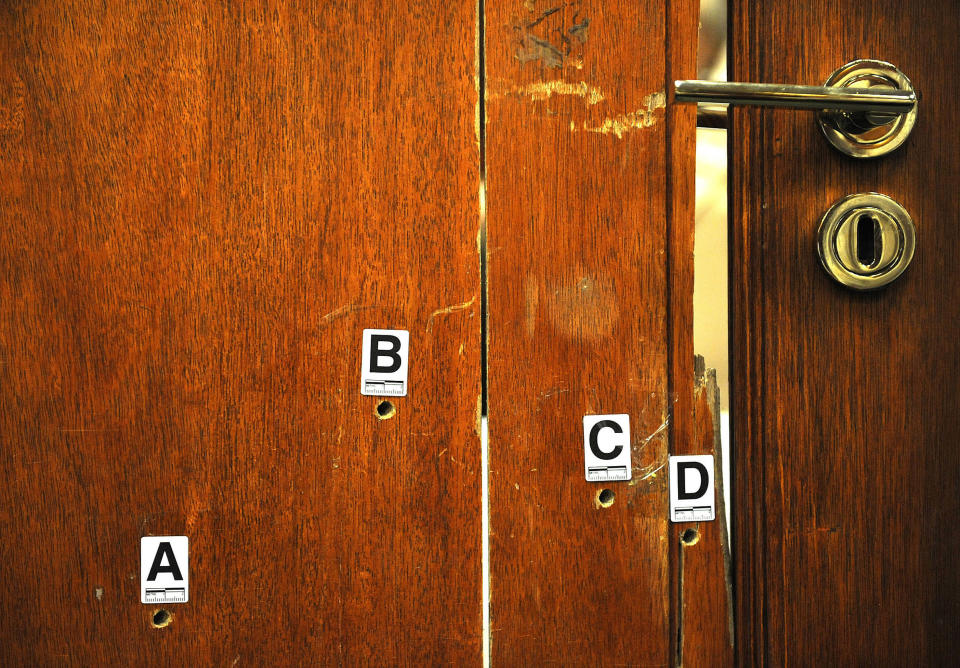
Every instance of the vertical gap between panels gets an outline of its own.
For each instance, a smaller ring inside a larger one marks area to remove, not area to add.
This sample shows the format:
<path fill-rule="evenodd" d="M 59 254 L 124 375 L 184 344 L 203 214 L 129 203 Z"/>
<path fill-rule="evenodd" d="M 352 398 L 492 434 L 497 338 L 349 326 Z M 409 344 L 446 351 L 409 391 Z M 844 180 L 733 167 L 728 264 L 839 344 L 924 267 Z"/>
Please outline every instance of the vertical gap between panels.
<path fill-rule="evenodd" d="M 703 356 L 707 367 L 716 369 L 721 406 L 721 438 L 723 490 L 728 531 L 730 527 L 731 497 L 729 418 L 730 393 L 729 389 L 727 212 L 727 133 L 726 129 L 698 127 L 696 139 L 696 167 L 694 277 L 694 351 Z M 726 80 L 727 0 L 701 0 L 698 58 L 698 79 Z"/>
<path fill-rule="evenodd" d="M 487 418 L 483 417 L 481 421 L 482 460 L 481 467 L 483 472 L 482 481 L 482 497 L 483 501 L 482 524 L 482 568 L 483 584 L 482 588 L 483 608 L 482 618 L 483 656 L 483 662 L 484 668 L 489 668 L 490 663 L 490 569 L 489 548 L 488 475 L 488 425 Z"/>
<path fill-rule="evenodd" d="M 490 566 L 489 543 L 489 499 L 488 374 L 488 295 L 486 189 L 486 130 L 485 97 L 486 86 L 485 73 L 485 9 L 484 0 L 477 0 L 476 84 L 478 93 L 476 119 L 479 150 L 479 169 L 478 200 L 479 212 L 478 249 L 480 269 L 481 295 L 480 315 L 481 319 L 481 434 L 481 512 L 482 618 L 482 660 L 484 668 L 490 668 Z"/>
<path fill-rule="evenodd" d="M 477 127 L 476 131 L 479 148 L 479 177 L 478 192 L 479 212 L 478 249 L 480 269 L 481 295 L 481 415 L 488 416 L 488 326 L 487 228 L 486 205 L 486 162 L 485 158 L 486 142 L 485 91 L 486 86 L 485 75 L 485 61 L 484 0 L 478 0 L 477 11 L 477 47 L 476 66 L 478 71 L 476 76 L 478 96 L 476 119 Z"/>

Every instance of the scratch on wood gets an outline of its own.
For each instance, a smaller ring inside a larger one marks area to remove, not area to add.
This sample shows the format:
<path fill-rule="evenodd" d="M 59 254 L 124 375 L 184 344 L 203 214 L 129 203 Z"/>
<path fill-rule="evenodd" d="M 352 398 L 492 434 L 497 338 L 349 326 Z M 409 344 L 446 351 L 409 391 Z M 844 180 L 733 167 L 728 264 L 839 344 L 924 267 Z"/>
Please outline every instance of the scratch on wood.
<path fill-rule="evenodd" d="M 791 537 L 816 536 L 820 536 L 832 534 L 839 532 L 839 527 L 824 527 L 814 526 L 812 527 L 805 527 L 796 529 L 790 528 L 786 528 L 786 535 Z"/>
<path fill-rule="evenodd" d="M 587 105 L 594 105 L 605 100 L 605 96 L 600 89 L 584 81 L 574 82 L 562 80 L 552 80 L 548 81 L 539 81 L 519 86 L 515 85 L 507 87 L 504 82 L 499 82 L 497 90 L 488 90 L 485 97 L 489 100 L 507 96 L 528 97 L 532 101 L 544 101 L 555 95 L 565 95 L 583 98 Z"/>
<path fill-rule="evenodd" d="M 571 391 L 566 388 L 550 388 L 549 390 L 543 391 L 537 401 L 541 401 L 547 398 L 559 394 L 568 393 Z"/>
<path fill-rule="evenodd" d="M 60 432 L 63 433 L 102 433 L 119 432 L 119 429 L 109 429 L 87 428 L 73 428 L 71 429 L 61 429 Z"/>
<path fill-rule="evenodd" d="M 583 131 L 602 134 L 611 134 L 620 139 L 629 132 L 639 129 L 652 127 L 658 120 L 657 110 L 664 109 L 666 105 L 666 97 L 663 90 L 644 97 L 644 108 L 639 110 L 618 115 L 612 118 L 607 118 L 597 125 L 591 125 L 585 120 L 579 128 L 572 120 L 569 127 L 571 132 Z"/>
<path fill-rule="evenodd" d="M 352 303 L 340 307 L 328 313 L 319 319 L 321 327 L 325 326 L 334 320 L 353 312 L 369 309 L 374 307 L 369 305 L 359 305 Z"/>
<path fill-rule="evenodd" d="M 665 432 L 669 425 L 670 421 L 669 417 L 666 417 L 656 430 L 642 440 L 639 447 L 641 448 L 645 447 L 648 443 L 656 437 Z"/>
<path fill-rule="evenodd" d="M 434 319 L 439 316 L 446 315 L 459 311 L 467 309 L 475 303 L 476 299 L 476 294 L 470 300 L 460 303 L 438 309 L 432 312 L 428 319 L 426 330 L 427 332 L 431 331 Z"/>
<path fill-rule="evenodd" d="M 646 480 L 650 478 L 655 477 L 658 472 L 663 469 L 667 465 L 664 463 L 662 463 L 654 469 L 650 471 L 645 473 L 642 477 L 639 478 L 640 481 Z"/>
<path fill-rule="evenodd" d="M 652 481 L 647 484 L 652 485 L 654 484 L 653 480 L 657 478 L 657 474 L 666 467 L 666 462 L 660 461 L 655 461 L 647 465 L 640 467 L 633 467 L 636 473 L 629 482 L 627 486 L 634 486 L 644 481 Z M 668 414 L 656 429 L 637 443 L 633 448 L 634 451 L 638 452 L 644 449 L 652 440 L 665 434 L 670 424 L 670 418 Z"/>

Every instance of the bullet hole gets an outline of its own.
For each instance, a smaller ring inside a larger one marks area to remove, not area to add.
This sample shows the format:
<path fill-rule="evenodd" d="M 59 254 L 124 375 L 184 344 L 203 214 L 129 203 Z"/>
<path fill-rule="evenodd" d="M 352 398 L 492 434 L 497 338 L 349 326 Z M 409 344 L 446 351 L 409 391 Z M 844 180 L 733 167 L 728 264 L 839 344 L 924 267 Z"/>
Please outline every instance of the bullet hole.
<path fill-rule="evenodd" d="M 161 609 L 154 612 L 151 623 L 154 628 L 163 628 L 169 625 L 172 621 L 173 616 L 167 609 Z"/>
<path fill-rule="evenodd" d="M 615 499 L 615 495 L 613 491 L 609 489 L 602 489 L 597 493 L 596 500 L 598 507 L 607 508 L 613 505 Z"/>
<path fill-rule="evenodd" d="M 376 413 L 379 420 L 386 420 L 396 416 L 396 407 L 390 400 L 383 400 L 377 404 Z"/>

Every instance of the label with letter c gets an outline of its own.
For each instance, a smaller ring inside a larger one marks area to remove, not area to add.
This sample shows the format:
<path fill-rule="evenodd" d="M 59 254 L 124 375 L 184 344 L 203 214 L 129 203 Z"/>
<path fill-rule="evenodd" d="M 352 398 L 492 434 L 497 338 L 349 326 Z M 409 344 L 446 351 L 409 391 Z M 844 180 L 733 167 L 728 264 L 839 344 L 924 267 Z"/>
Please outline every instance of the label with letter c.
<path fill-rule="evenodd" d="M 585 477 L 588 482 L 628 481 L 632 476 L 629 416 L 625 414 L 614 415 L 587 415 L 583 417 L 585 466 Z"/>

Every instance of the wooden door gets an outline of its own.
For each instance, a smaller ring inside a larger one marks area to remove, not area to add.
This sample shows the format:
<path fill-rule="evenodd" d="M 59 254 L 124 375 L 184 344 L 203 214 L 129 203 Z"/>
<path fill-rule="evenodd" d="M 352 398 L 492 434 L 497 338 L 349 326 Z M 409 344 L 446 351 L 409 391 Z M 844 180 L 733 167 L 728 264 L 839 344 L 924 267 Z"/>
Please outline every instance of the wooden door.
<path fill-rule="evenodd" d="M 480 665 L 483 658 L 482 480 L 490 476 L 491 663 L 498 665 L 730 664 L 722 521 L 689 526 L 668 523 L 667 456 L 714 451 L 716 394 L 691 350 L 694 110 L 672 106 L 670 80 L 694 75 L 696 3 L 414 2 L 410 3 L 136 2 L 7 2 L 0 11 L 0 542 L 3 663 L 30 665 L 207 665 Z M 582 419 L 598 412 L 630 415 L 633 468 L 631 481 L 599 486 L 584 479 Z M 189 602 L 145 605 L 140 601 L 140 539 L 153 536 L 188 536 Z M 361 337 L 366 328 L 409 332 L 409 392 L 390 400 L 360 394 Z M 480 429 L 484 385 L 490 417 L 489 472 L 483 468 Z"/>
<path fill-rule="evenodd" d="M 485 1 L 485 156 L 489 314 L 488 381 L 489 420 L 491 655 L 493 665 L 674 665 L 687 657 L 693 665 L 723 665 L 731 655 L 720 522 L 701 523 L 699 538 L 680 543 L 681 530 L 668 522 L 667 455 L 712 451 L 714 430 L 705 386 L 695 391 L 692 321 L 694 116 L 692 109 L 672 106 L 672 79 L 695 75 L 696 8 L 693 3 L 508 2 Z M 582 417 L 597 414 L 629 414 L 632 480 L 602 484 L 585 481 Z"/>
<path fill-rule="evenodd" d="M 960 165 L 956 143 L 960 15 L 954 2 L 756 2 L 737 0 L 731 4 L 731 80 L 821 84 L 836 67 L 859 57 L 891 61 L 910 78 L 920 97 L 916 127 L 906 144 L 894 154 L 872 160 L 854 160 L 829 147 L 808 112 L 736 109 L 730 129 L 733 369 L 732 388 L 735 454 L 735 545 L 738 647 L 741 665 L 953 665 L 960 613 L 960 538 L 953 528 L 960 514 L 960 409 L 956 386 L 960 362 L 960 279 L 953 260 L 960 238 L 957 198 Z M 849 193 L 882 192 L 903 205 L 916 223 L 916 257 L 904 275 L 877 293 L 858 293 L 836 284 L 820 267 L 815 250 L 818 220 L 833 202 Z"/>
<path fill-rule="evenodd" d="M 147 1 L 90 4 L 55 2 L 5 3 L 0 12 L 0 171 L 0 518 L 3 608 L 0 648 L 4 665 L 255 665 L 479 664 L 481 657 L 480 287 L 475 6 L 464 3 L 174 3 Z M 377 397 L 360 395 L 361 332 L 366 328 L 410 331 L 409 389 L 380 420 Z M 189 603 L 159 606 L 140 604 L 139 541 L 148 535 L 189 537 Z"/>

